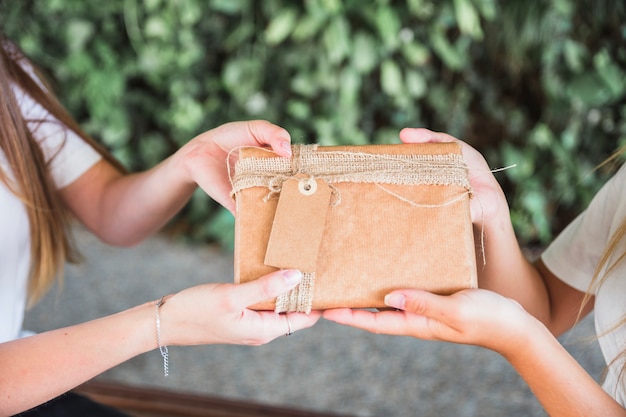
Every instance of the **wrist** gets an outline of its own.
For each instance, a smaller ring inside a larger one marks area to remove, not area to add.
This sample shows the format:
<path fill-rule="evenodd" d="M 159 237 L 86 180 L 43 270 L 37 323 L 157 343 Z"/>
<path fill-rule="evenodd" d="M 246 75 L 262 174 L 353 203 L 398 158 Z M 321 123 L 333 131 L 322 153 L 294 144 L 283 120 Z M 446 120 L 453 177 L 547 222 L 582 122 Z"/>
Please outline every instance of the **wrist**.
<path fill-rule="evenodd" d="M 542 347 L 554 340 L 554 337 L 542 323 L 530 314 L 524 311 L 521 320 L 517 326 L 512 326 L 509 328 L 513 330 L 505 342 L 500 345 L 495 350 L 511 363 L 514 363 L 527 358 L 532 359 L 537 353 L 542 351 Z"/>
<path fill-rule="evenodd" d="M 197 186 L 197 184 L 193 176 L 193 152 L 189 152 L 188 145 L 186 145 L 164 161 L 165 172 L 167 172 L 167 176 L 173 183 L 174 187 L 182 191 L 189 192 L 193 192 Z"/>
<path fill-rule="evenodd" d="M 161 333 L 161 325 L 160 310 L 165 302 L 165 297 L 163 297 L 155 302 L 155 328 L 156 332 L 157 346 L 163 359 L 163 364 L 164 376 L 168 377 L 169 373 L 169 353 L 168 348 L 165 344 L 164 346 Z"/>

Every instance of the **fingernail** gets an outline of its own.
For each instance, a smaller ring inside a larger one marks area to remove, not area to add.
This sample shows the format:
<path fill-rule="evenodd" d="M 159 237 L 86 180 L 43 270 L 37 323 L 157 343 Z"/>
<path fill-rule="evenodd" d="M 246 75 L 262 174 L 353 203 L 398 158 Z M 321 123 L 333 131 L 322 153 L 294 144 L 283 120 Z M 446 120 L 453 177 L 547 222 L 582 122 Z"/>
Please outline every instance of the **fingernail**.
<path fill-rule="evenodd" d="M 294 270 L 292 269 L 290 270 L 284 270 L 283 269 L 282 274 L 287 284 L 291 286 L 293 286 L 297 285 L 300 281 L 302 277 L 302 273 L 298 270 Z"/>
<path fill-rule="evenodd" d="M 284 149 L 286 153 L 286 156 L 292 156 L 292 151 L 290 142 L 284 141 L 280 143 L 280 145 L 282 149 Z"/>
<path fill-rule="evenodd" d="M 404 309 L 405 305 L 405 297 L 403 294 L 393 293 L 391 294 L 387 294 L 384 299 L 384 301 L 387 306 L 399 309 Z"/>

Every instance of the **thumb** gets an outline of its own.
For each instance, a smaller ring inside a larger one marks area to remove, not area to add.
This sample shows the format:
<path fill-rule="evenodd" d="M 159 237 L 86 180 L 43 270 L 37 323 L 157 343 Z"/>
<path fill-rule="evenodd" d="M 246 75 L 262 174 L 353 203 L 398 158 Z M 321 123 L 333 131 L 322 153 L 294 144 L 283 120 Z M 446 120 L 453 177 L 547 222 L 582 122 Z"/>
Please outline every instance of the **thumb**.
<path fill-rule="evenodd" d="M 238 285 L 238 292 L 237 297 L 245 307 L 275 298 L 280 295 L 286 293 L 300 283 L 302 276 L 300 271 L 292 269 L 280 270 L 263 276 L 256 280 Z"/>
<path fill-rule="evenodd" d="M 452 306 L 448 305 L 448 297 L 443 296 L 420 290 L 401 290 L 392 292 L 385 297 L 385 302 L 388 306 L 430 318 L 439 319 L 445 314 L 446 310 Z"/>

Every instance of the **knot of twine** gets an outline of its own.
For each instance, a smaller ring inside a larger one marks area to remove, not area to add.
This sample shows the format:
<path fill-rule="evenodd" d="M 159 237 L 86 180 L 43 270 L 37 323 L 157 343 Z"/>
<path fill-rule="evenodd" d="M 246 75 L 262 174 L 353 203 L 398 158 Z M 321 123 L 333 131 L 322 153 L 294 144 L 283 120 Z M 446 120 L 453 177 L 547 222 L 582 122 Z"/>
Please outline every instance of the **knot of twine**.
<path fill-rule="evenodd" d="M 312 154 L 317 148 L 317 143 L 312 145 L 296 145 L 292 146 L 292 156 L 289 160 L 291 164 L 289 168 L 288 172 L 276 173 L 275 177 L 269 178 L 269 182 L 267 185 L 269 192 L 264 199 L 265 202 L 274 195 L 279 194 L 282 189 L 282 184 L 286 181 L 299 175 L 306 174 L 306 167 L 304 172 L 302 168 L 305 164 L 303 161 L 304 159 L 308 160 Z M 244 173 L 244 175 L 255 175 L 255 173 Z M 338 191 L 333 187 L 333 195 Z M 308 177 L 314 178 L 313 174 Z M 255 165 L 254 168 L 259 169 Z M 260 173 L 256 170 L 256 174 Z M 237 191 L 233 190 L 234 194 Z M 259 162 L 255 162 L 256 165 Z"/>
<path fill-rule="evenodd" d="M 430 154 L 405 154 L 399 155 L 344 151 L 329 151 L 317 152 L 317 145 L 292 145 L 292 158 L 245 158 L 237 161 L 232 182 L 232 195 L 250 187 L 266 187 L 269 191 L 266 199 L 280 192 L 285 181 L 301 176 L 305 176 L 315 179 L 322 179 L 333 188 L 333 192 L 337 198 L 338 191 L 331 185 L 344 182 L 405 185 L 418 185 L 423 184 L 461 186 L 470 192 L 471 188 L 462 155 L 454 153 L 436 155 Z"/>

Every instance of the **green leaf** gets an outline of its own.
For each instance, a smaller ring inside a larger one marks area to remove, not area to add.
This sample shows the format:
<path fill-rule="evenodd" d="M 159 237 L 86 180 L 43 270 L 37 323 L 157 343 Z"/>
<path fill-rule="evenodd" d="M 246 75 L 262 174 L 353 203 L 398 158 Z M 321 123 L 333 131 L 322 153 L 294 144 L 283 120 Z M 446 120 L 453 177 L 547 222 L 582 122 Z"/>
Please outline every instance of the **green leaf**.
<path fill-rule="evenodd" d="M 402 74 L 401 70 L 396 62 L 392 60 L 384 60 L 381 66 L 381 86 L 383 91 L 388 95 L 393 96 L 398 95 L 402 93 L 404 88 Z"/>
<path fill-rule="evenodd" d="M 411 65 L 422 66 L 427 64 L 431 56 L 429 49 L 423 45 L 417 42 L 411 42 L 403 45 L 402 48 L 402 52 L 404 56 Z"/>
<path fill-rule="evenodd" d="M 606 85 L 608 86 L 614 98 L 618 99 L 625 93 L 626 87 L 626 72 L 622 70 L 616 65 L 611 65 L 613 66 L 606 67 L 599 72 Z"/>
<path fill-rule="evenodd" d="M 401 27 L 399 19 L 394 9 L 389 6 L 382 6 L 378 8 L 375 19 L 377 28 L 383 42 L 383 45 L 387 51 L 393 51 L 399 46 L 399 39 L 398 35 Z"/>
<path fill-rule="evenodd" d="M 144 73 L 150 74 L 154 74 L 160 72 L 161 68 L 166 64 L 163 59 L 163 54 L 157 45 L 148 45 L 143 48 L 139 54 L 139 65 L 141 69 Z"/>
<path fill-rule="evenodd" d="M 497 5 L 497 0 L 474 0 L 474 4 L 484 18 L 488 20 L 494 20 L 497 16 L 498 12 Z"/>
<path fill-rule="evenodd" d="M 319 5 L 326 13 L 333 14 L 338 14 L 342 9 L 342 0 L 318 0 L 310 3 L 319 3 Z"/>
<path fill-rule="evenodd" d="M 529 212 L 537 233 L 539 239 L 543 242 L 547 241 L 551 236 L 550 223 L 549 225 L 546 209 L 547 204 L 545 190 L 530 190 L 523 193 L 521 197 L 521 203 L 525 210 Z"/>
<path fill-rule="evenodd" d="M 310 40 L 320 32 L 327 20 L 327 15 L 323 13 L 316 13 L 302 16 L 295 26 L 292 35 L 293 39 L 298 42 L 301 42 Z"/>
<path fill-rule="evenodd" d="M 409 71 L 406 75 L 406 85 L 407 91 L 410 96 L 414 98 L 422 98 L 426 94 L 428 86 L 427 87 L 427 82 L 423 75 L 416 71 Z"/>
<path fill-rule="evenodd" d="M 299 100 L 289 100 L 287 103 L 287 109 L 288 113 L 297 119 L 304 120 L 308 119 L 311 115 L 311 110 L 310 106 L 307 102 Z"/>
<path fill-rule="evenodd" d="M 204 111 L 202 105 L 191 97 L 187 96 L 183 96 L 181 97 L 177 97 L 174 103 L 174 107 L 171 115 L 173 124 L 176 130 L 182 132 L 186 135 L 192 134 L 198 131 L 201 123 L 204 117 Z"/>
<path fill-rule="evenodd" d="M 503 159 L 504 166 L 512 166 L 512 168 L 506 170 L 505 173 L 513 182 L 521 182 L 533 175 L 535 170 L 534 159 L 532 155 L 530 155 L 508 143 L 504 143 L 501 150 Z"/>
<path fill-rule="evenodd" d="M 436 7 L 434 3 L 430 0 L 408 0 L 407 3 L 410 13 L 415 16 L 419 18 L 424 20 L 432 18 L 436 11 Z"/>
<path fill-rule="evenodd" d="M 568 95 L 574 103 L 586 107 L 591 107 L 604 105 L 612 99 L 612 95 L 604 82 L 597 74 L 587 73 L 583 73 L 573 79 L 568 85 L 566 90 Z"/>
<path fill-rule="evenodd" d="M 361 84 L 361 79 L 360 74 L 351 67 L 347 67 L 341 72 L 340 79 L 340 102 L 343 107 L 352 108 L 358 107 L 357 98 L 358 100 L 358 94 Z"/>
<path fill-rule="evenodd" d="M 567 64 L 570 69 L 575 72 L 581 72 L 584 68 L 584 61 L 588 54 L 586 48 L 581 44 L 575 41 L 571 40 L 565 40 L 564 45 L 563 53 Z"/>
<path fill-rule="evenodd" d="M 146 36 L 148 37 L 160 39 L 166 39 L 170 36 L 171 32 L 171 27 L 163 17 L 153 15 L 148 18 L 146 22 L 144 31 Z"/>
<path fill-rule="evenodd" d="M 483 34 L 480 22 L 480 18 L 471 0 L 454 0 L 455 14 L 460 31 L 470 36 L 475 39 L 483 39 Z"/>
<path fill-rule="evenodd" d="M 270 22 L 265 31 L 265 40 L 270 45 L 277 45 L 284 41 L 291 33 L 297 21 L 297 14 L 296 10 L 289 8 L 285 8 L 280 11 Z"/>
<path fill-rule="evenodd" d="M 243 22 L 235 28 L 223 41 L 223 45 L 228 51 L 232 51 L 236 50 L 243 44 L 249 41 L 250 38 L 254 36 L 254 32 L 255 28 L 254 25 L 248 22 Z"/>
<path fill-rule="evenodd" d="M 292 79 L 290 84 L 292 91 L 303 96 L 307 97 L 311 97 L 317 93 L 318 87 L 314 81 L 312 75 L 307 73 L 308 74 L 299 74 Z"/>
<path fill-rule="evenodd" d="M 467 49 L 470 45 L 466 42 L 463 42 L 462 38 L 458 39 L 455 45 L 451 44 L 445 35 L 441 30 L 436 30 L 431 33 L 430 39 L 433 48 L 437 54 L 442 60 L 447 67 L 453 70 L 458 70 L 464 67 L 467 58 Z"/>
<path fill-rule="evenodd" d="M 554 145 L 555 141 L 555 137 L 552 131 L 547 125 L 543 123 L 539 123 L 530 133 L 529 137 L 530 141 L 538 147 L 546 149 Z"/>
<path fill-rule="evenodd" d="M 259 90 L 260 78 L 261 75 L 258 60 L 243 58 L 229 61 L 224 68 L 222 78 L 225 86 L 242 105 L 247 102 L 249 96 L 255 93 Z"/>
<path fill-rule="evenodd" d="M 231 250 L 234 250 L 235 236 L 235 220 L 231 212 L 221 207 L 216 214 L 212 218 L 206 229 L 209 235 L 219 240 L 224 248 Z"/>
<path fill-rule="evenodd" d="M 92 37 L 95 31 L 93 23 L 91 22 L 79 19 L 74 19 L 68 23 L 66 27 L 67 37 L 70 51 L 75 53 L 84 50 L 87 43 Z"/>
<path fill-rule="evenodd" d="M 352 56 L 352 66 L 358 71 L 362 73 L 368 73 L 374 69 L 378 62 L 378 53 L 375 42 L 372 36 L 364 32 L 359 32 L 355 35 Z"/>
<path fill-rule="evenodd" d="M 331 63 L 336 64 L 340 62 L 349 55 L 351 48 L 350 41 L 349 24 L 343 17 L 339 16 L 331 20 L 323 35 L 323 39 L 327 57 Z"/>
<path fill-rule="evenodd" d="M 219 12 L 231 15 L 235 15 L 240 13 L 246 10 L 249 6 L 249 2 L 246 0 L 211 0 L 210 5 L 211 9 Z"/>

